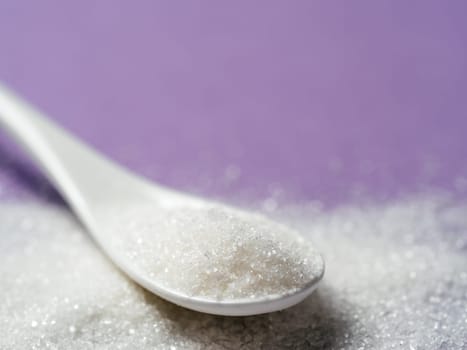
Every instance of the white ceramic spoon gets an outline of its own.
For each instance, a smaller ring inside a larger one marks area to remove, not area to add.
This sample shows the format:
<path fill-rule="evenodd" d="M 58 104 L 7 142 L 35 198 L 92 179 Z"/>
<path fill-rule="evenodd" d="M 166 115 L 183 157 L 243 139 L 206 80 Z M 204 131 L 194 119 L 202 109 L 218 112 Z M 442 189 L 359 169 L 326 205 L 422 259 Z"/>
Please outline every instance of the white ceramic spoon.
<path fill-rule="evenodd" d="M 155 294 L 171 302 L 190 309 L 213 314 L 234 316 L 260 314 L 283 309 L 296 304 L 312 293 L 324 272 L 324 266 L 318 277 L 312 280 L 301 289 L 281 296 L 263 297 L 255 299 L 244 299 L 221 301 L 184 295 L 180 291 L 168 289 L 134 266 L 109 244 L 109 235 L 103 234 L 109 222 L 103 218 L 108 214 L 108 210 L 119 203 L 123 205 L 144 202 L 151 203 L 156 207 L 173 208 L 191 206 L 202 208 L 212 207 L 213 203 L 158 186 L 122 168 L 98 153 L 47 119 L 31 106 L 0 84 L 0 123 L 31 155 L 64 197 L 100 247 L 120 269 L 136 282 Z"/>

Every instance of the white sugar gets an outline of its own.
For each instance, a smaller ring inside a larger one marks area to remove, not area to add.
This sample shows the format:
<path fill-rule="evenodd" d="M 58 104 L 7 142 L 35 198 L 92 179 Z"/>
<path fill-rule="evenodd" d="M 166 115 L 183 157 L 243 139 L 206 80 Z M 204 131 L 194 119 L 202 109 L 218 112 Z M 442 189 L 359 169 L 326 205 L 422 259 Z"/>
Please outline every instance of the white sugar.
<path fill-rule="evenodd" d="M 281 312 L 251 317 L 217 317 L 186 310 L 164 301 L 144 291 L 121 274 L 98 250 L 67 211 L 42 204 L 0 204 L 0 349 L 261 349 L 407 349 L 411 350 L 466 349 L 467 342 L 467 204 L 439 196 L 429 195 L 385 204 L 349 205 L 326 212 L 317 212 L 304 206 L 275 213 L 313 241 L 325 257 L 327 264 L 326 277 L 316 292 L 301 304 Z"/>
<path fill-rule="evenodd" d="M 119 254 L 124 254 L 144 275 L 148 276 L 158 284 L 182 294 L 209 299 L 225 300 L 268 297 L 293 293 L 320 279 L 324 270 L 323 260 L 310 243 L 285 226 L 274 222 L 258 214 L 250 214 L 224 206 L 218 205 L 204 209 L 182 208 L 167 210 L 152 207 L 127 210 L 113 220 L 115 229 L 111 231 L 112 239 Z"/>

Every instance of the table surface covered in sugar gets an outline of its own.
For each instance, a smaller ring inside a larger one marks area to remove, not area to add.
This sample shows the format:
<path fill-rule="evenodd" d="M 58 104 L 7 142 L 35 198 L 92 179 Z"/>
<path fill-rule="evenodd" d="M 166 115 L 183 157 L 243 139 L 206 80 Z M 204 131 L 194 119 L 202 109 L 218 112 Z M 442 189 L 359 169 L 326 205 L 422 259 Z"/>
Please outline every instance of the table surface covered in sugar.
<path fill-rule="evenodd" d="M 0 273 L 2 285 L 0 292 L 0 349 L 7 349 L 241 349 L 408 349 L 412 350 L 465 349 L 467 345 L 467 230 L 466 203 L 455 203 L 449 197 L 432 195 L 409 198 L 385 204 L 349 205 L 327 212 L 318 212 L 314 207 L 286 208 L 279 215 L 314 241 L 327 259 L 327 272 L 325 280 L 316 292 L 302 303 L 284 311 L 252 317 L 217 317 L 190 311 L 173 305 L 145 292 L 118 272 L 100 253 L 65 209 L 43 204 L 0 204 Z"/>

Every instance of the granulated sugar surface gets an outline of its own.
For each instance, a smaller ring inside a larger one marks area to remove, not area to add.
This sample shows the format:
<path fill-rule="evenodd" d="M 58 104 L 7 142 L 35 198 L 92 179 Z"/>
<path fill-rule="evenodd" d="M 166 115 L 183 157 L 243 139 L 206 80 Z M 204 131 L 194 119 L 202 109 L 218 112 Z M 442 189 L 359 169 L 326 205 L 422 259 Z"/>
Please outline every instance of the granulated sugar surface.
<path fill-rule="evenodd" d="M 129 259 L 130 263 L 158 284 L 182 294 L 209 299 L 224 300 L 272 297 L 293 293 L 319 280 L 323 274 L 324 266 L 322 258 L 309 242 L 289 228 L 257 214 L 251 214 L 221 205 L 216 205 L 206 208 L 181 208 L 166 210 L 160 208 L 135 206 L 134 210 L 127 209 L 120 215 L 112 216 L 113 229 L 108 239 L 114 243 L 114 249 Z"/>
<path fill-rule="evenodd" d="M 327 273 L 318 290 L 301 304 L 280 312 L 252 317 L 225 317 L 213 316 L 182 309 L 144 291 L 126 278 L 101 254 L 66 210 L 42 204 L 0 204 L 0 349 L 295 349 L 463 349 L 467 348 L 467 205 L 443 196 L 426 195 L 384 204 L 346 205 L 331 211 L 319 212 L 312 207 L 303 206 L 288 209 L 275 214 L 313 240 L 327 262 Z"/>

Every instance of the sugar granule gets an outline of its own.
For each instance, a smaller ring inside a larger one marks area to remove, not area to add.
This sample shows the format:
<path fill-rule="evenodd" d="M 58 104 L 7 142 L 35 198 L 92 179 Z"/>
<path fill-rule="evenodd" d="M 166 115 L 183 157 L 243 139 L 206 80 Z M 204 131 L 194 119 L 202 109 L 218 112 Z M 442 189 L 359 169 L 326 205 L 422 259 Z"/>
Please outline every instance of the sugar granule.
<path fill-rule="evenodd" d="M 261 215 L 248 213 L 221 205 L 215 205 L 208 208 L 189 208 L 183 207 L 167 210 L 151 207 L 137 207 L 126 210 L 112 220 L 114 229 L 110 231 L 109 241 L 113 242 L 115 251 L 128 258 L 129 262 L 158 284 L 182 294 L 208 299 L 225 300 L 273 297 L 293 293 L 319 280 L 323 274 L 324 268 L 322 257 L 309 242 L 292 230 Z"/>
<path fill-rule="evenodd" d="M 316 292 L 299 305 L 280 312 L 252 317 L 218 317 L 185 310 L 144 291 L 121 274 L 98 250 L 66 210 L 42 204 L 0 204 L 0 349 L 261 349 L 445 349 L 467 349 L 467 204 L 442 196 L 426 195 L 384 204 L 348 205 L 326 212 L 316 212 L 303 206 L 278 213 L 285 221 L 312 239 L 327 261 L 326 277 Z"/>

